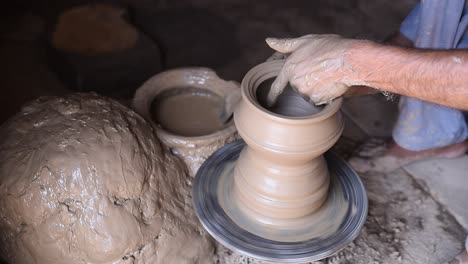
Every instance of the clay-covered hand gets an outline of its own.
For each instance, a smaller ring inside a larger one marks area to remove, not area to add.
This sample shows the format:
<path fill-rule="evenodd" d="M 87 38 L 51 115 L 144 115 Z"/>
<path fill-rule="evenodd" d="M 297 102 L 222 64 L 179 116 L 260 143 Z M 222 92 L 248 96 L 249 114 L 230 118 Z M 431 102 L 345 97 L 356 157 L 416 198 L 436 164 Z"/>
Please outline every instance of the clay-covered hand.
<path fill-rule="evenodd" d="M 365 85 L 365 83 L 356 78 L 351 66 L 347 64 L 345 56 L 353 42 L 358 40 L 346 39 L 336 35 L 316 35 L 312 34 L 293 39 L 287 39 L 267 38 L 266 41 L 270 47 L 278 52 L 289 54 L 285 63 L 281 71 L 272 85 L 268 98 L 268 102 L 271 106 L 276 100 L 277 96 L 281 93 L 288 82 L 300 92 L 309 96 L 311 101 L 318 105 L 326 103 L 344 94 L 350 85 Z"/>
<path fill-rule="evenodd" d="M 286 59 L 287 58 L 287 54 L 279 52 L 276 51 L 276 52 L 271 55 L 271 56 L 266 59 L 266 61 L 270 61 Z"/>

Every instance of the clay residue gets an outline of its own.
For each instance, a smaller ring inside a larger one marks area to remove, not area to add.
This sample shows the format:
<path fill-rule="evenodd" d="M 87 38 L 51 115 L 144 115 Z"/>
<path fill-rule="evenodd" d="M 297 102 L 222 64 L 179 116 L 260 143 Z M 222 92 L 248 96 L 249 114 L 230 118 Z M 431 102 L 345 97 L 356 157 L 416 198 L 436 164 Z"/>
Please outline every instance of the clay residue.
<path fill-rule="evenodd" d="M 66 11 L 59 17 L 55 30 L 52 36 L 52 43 L 55 48 L 65 51 L 77 53 L 85 55 L 94 55 L 124 50 L 134 46 L 138 38 L 138 30 L 122 18 L 126 10 L 106 4 L 95 4 L 93 5 L 79 6 Z"/>
<path fill-rule="evenodd" d="M 155 137 L 154 131 L 139 115 L 115 101 L 90 94 L 79 94 L 64 98 L 52 97 L 41 98 L 25 106 L 20 113 L 5 123 L 0 129 L 0 155 L 2 159 L 0 166 L 0 256 L 11 264 L 48 263 L 212 263 L 214 250 L 212 241 L 198 224 L 192 208 L 190 190 L 183 164 L 171 154 L 167 154 Z"/>
<path fill-rule="evenodd" d="M 220 116 L 223 110 L 224 100 L 222 97 L 208 90 L 188 87 L 172 88 L 164 92 L 156 98 L 152 104 L 152 117 L 156 123 L 169 132 L 182 136 L 193 137 L 207 135 L 222 129 L 227 125 L 221 121 Z"/>

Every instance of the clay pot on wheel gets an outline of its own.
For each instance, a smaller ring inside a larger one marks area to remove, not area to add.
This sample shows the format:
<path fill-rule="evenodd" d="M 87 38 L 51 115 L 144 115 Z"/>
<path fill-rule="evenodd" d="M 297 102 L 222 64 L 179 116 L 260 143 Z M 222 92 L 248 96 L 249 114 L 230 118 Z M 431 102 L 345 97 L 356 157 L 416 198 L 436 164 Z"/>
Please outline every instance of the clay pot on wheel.
<path fill-rule="evenodd" d="M 146 82 L 137 90 L 132 103 L 134 109 L 155 125 L 157 135 L 164 144 L 169 147 L 174 154 L 182 158 L 187 165 L 190 175 L 194 176 L 198 169 L 208 156 L 224 145 L 236 139 L 236 129 L 232 119 L 221 123 L 219 119 L 226 96 L 232 96 L 240 98 L 239 84 L 233 81 L 226 81 L 219 78 L 212 69 L 197 67 L 189 68 L 180 68 L 163 72 L 154 76 Z"/>
<path fill-rule="evenodd" d="M 343 117 L 339 111 L 343 99 L 338 99 L 325 106 L 317 107 L 310 103 L 290 87 L 281 95 L 273 107 L 267 107 L 266 96 L 273 80 L 281 70 L 284 60 L 276 60 L 267 62 L 257 66 L 246 75 L 242 83 L 242 100 L 234 115 L 236 126 L 240 135 L 248 146 L 243 149 L 234 170 L 234 180 L 235 184 L 233 194 L 243 210 L 257 221 L 269 225 L 277 226 L 288 225 L 287 219 L 297 219 L 311 214 L 320 208 L 327 198 L 329 183 L 329 176 L 326 161 L 321 155 L 332 147 L 341 135 L 344 127 Z"/>
<path fill-rule="evenodd" d="M 214 238 L 225 246 L 248 256 L 270 262 L 293 263 L 313 262 L 335 254 L 356 238 L 365 221 L 367 213 L 367 199 L 364 187 L 359 178 L 346 163 L 331 152 L 322 155 L 334 145 L 342 133 L 344 126 L 343 118 L 339 110 L 343 99 L 337 99 L 324 106 L 316 106 L 290 86 L 278 97 L 276 102 L 271 108 L 266 104 L 268 92 L 274 79 L 281 70 L 284 60 L 266 62 L 255 67 L 248 72 L 242 81 L 242 99 L 234 114 L 234 118 L 238 132 L 245 142 L 239 141 L 227 145 L 208 158 L 198 172 L 193 184 L 193 197 L 195 209 L 198 217 L 205 228 Z"/>

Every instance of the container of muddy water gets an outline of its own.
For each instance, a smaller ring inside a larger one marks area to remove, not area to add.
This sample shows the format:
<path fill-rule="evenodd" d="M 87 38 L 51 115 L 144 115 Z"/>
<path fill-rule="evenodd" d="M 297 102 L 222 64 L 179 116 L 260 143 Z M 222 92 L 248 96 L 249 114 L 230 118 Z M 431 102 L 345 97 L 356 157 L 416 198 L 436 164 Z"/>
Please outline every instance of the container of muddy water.
<path fill-rule="evenodd" d="M 215 151 L 224 145 L 236 139 L 237 135 L 235 126 L 232 118 L 225 118 L 226 113 L 223 113 L 226 105 L 226 98 L 230 98 L 230 103 L 235 102 L 240 98 L 240 86 L 237 82 L 221 80 L 212 69 L 197 67 L 180 68 L 163 72 L 154 76 L 146 82 L 137 90 L 132 103 L 134 109 L 154 125 L 158 138 L 176 155 L 183 159 L 187 165 L 190 175 L 194 176 L 201 164 Z"/>

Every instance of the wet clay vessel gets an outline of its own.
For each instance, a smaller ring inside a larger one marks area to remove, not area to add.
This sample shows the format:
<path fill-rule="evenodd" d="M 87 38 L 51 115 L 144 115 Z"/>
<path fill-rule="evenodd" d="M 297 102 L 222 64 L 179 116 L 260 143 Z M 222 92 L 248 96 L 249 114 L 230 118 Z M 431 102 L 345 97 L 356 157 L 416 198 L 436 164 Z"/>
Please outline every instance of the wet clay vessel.
<path fill-rule="evenodd" d="M 270 225 L 277 225 L 288 224 L 284 219 L 300 218 L 313 213 L 322 206 L 327 197 L 329 182 L 329 176 L 326 163 L 322 155 L 336 143 L 344 128 L 343 118 L 339 110 L 343 99 L 338 99 L 327 105 L 322 109 L 312 108 L 307 112 L 276 106 L 277 112 L 272 112 L 276 108 L 267 109 L 258 98 L 258 84 L 275 77 L 282 65 L 281 61 L 270 62 L 268 67 L 258 67 L 248 73 L 245 77 L 242 84 L 242 100 L 234 115 L 235 123 L 239 133 L 247 145 L 242 151 L 234 171 L 234 198 L 239 204 L 240 208 L 249 210 L 248 214 L 260 221 Z M 290 95 L 285 100 L 283 104 L 297 107 L 301 99 L 304 105 L 310 104 L 299 95 L 295 97 Z"/>
<path fill-rule="evenodd" d="M 241 253 L 258 259 L 291 263 L 313 261 L 327 257 L 339 251 L 357 236 L 365 221 L 367 213 L 367 198 L 363 184 L 353 170 L 341 159 L 330 153 L 324 155 L 337 141 L 344 129 L 344 120 L 339 110 L 342 103 L 341 97 L 322 107 L 316 107 L 289 86 L 279 97 L 275 105 L 267 107 L 266 98 L 272 82 L 282 68 L 284 60 L 266 62 L 255 67 L 247 73 L 242 82 L 242 99 L 234 114 L 234 120 L 239 134 L 243 140 L 226 145 L 208 158 L 199 170 L 194 181 L 193 197 L 196 212 L 205 229 L 222 244 Z"/>
<path fill-rule="evenodd" d="M 214 71 L 208 68 L 198 67 L 188 67 L 184 68 L 179 68 L 163 72 L 156 75 L 144 83 L 136 92 L 132 104 L 134 109 L 148 120 L 155 126 L 157 135 L 164 144 L 169 147 L 174 154 L 182 158 L 187 165 L 190 175 L 194 176 L 201 164 L 215 151 L 227 143 L 237 139 L 237 134 L 233 119 L 229 120 L 218 129 L 214 130 L 208 130 L 203 134 L 192 135 L 179 133 L 161 125 L 158 121 L 153 118 L 153 113 L 154 102 L 160 100 L 164 101 L 167 97 L 171 101 L 171 95 L 179 93 L 185 96 L 189 95 L 184 104 L 189 104 L 195 101 L 190 99 L 190 95 L 201 99 L 200 94 L 214 96 L 221 98 L 221 100 L 234 93 L 240 94 L 240 86 L 237 82 L 231 81 L 225 81 L 218 77 Z M 169 114 L 182 106 L 179 105 L 170 106 L 165 113 Z M 207 120 L 206 116 L 199 115 L 194 117 L 206 122 L 211 120 Z M 170 121 L 172 117 L 166 116 L 161 116 L 166 121 Z M 196 125 L 196 120 L 187 120 L 192 121 Z M 180 116 L 174 116 L 175 119 L 180 118 Z M 195 110 L 198 107 L 194 105 Z M 212 118 L 218 118 L 217 115 Z"/>

